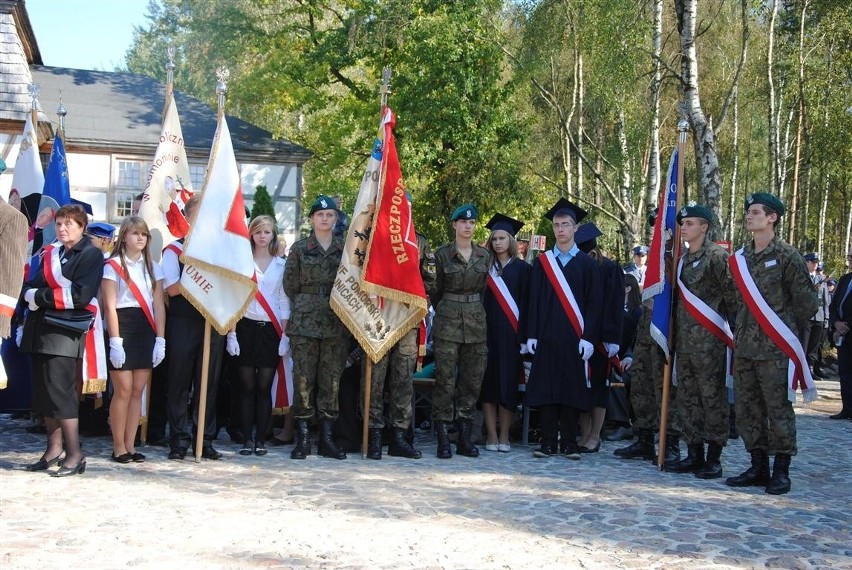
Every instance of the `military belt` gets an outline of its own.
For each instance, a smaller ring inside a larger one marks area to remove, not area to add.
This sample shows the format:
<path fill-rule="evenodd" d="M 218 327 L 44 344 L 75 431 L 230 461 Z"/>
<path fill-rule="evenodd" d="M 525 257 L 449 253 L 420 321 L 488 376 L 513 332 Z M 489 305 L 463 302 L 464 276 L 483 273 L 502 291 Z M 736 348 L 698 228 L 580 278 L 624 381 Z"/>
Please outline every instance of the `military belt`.
<path fill-rule="evenodd" d="M 331 291 L 330 287 L 322 286 L 304 286 L 300 288 L 299 293 L 312 294 L 314 295 L 329 296 Z"/>
<path fill-rule="evenodd" d="M 468 303 L 479 302 L 481 299 L 479 293 L 463 295 L 465 294 L 444 293 L 442 298 L 446 300 L 464 303 Z"/>

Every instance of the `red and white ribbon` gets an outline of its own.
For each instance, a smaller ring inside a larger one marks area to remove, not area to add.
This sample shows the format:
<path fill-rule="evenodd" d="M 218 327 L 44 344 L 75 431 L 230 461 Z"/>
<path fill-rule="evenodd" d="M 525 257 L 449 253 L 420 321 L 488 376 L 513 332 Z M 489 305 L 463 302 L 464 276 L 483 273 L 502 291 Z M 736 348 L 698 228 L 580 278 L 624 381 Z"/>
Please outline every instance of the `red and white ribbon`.
<path fill-rule="evenodd" d="M 519 309 L 504 280 L 498 272 L 496 267 L 492 266 L 486 279 L 487 285 L 500 306 L 513 329 L 517 334 L 518 330 Z"/>
<path fill-rule="evenodd" d="M 293 401 L 293 382 L 292 359 L 289 355 L 283 357 L 279 357 L 275 377 L 274 375 L 271 391 L 273 406 L 273 410 L 282 410 L 291 406 Z M 283 335 L 283 330 L 279 320 L 268 301 L 258 288 L 255 295 L 256 299 L 270 319 L 272 326 L 274 327 L 280 341 Z"/>

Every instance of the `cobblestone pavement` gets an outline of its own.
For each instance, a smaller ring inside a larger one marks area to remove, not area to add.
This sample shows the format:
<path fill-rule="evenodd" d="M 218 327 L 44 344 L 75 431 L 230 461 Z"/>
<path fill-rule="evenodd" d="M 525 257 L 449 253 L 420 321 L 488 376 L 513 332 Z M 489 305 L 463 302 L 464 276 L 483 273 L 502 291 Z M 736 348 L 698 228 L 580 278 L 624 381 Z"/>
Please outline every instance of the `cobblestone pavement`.
<path fill-rule="evenodd" d="M 111 462 L 109 438 L 83 438 L 89 464 L 85 475 L 61 479 L 14 469 L 17 464 L 36 460 L 43 449 L 43 437 L 25 432 L 26 422 L 0 415 L 0 564 L 4 569 L 74 567 L 91 569 L 114 568 L 451 568 L 852 568 L 852 422 L 826 419 L 840 408 L 835 382 L 822 382 L 822 398 L 810 406 L 797 408 L 800 452 L 791 465 L 792 493 L 774 498 L 760 488 L 733 490 L 720 481 L 660 472 L 648 462 L 616 459 L 611 452 L 625 442 L 605 442 L 600 451 L 573 462 L 565 458 L 533 459 L 530 448 L 513 447 L 511 454 L 483 453 L 479 459 L 438 460 L 429 436 L 417 436 L 425 457 L 418 461 L 386 457 L 381 461 L 323 459 L 289 460 L 289 447 L 271 448 L 267 457 L 240 457 L 237 445 L 218 442 L 226 457 L 218 461 L 167 461 L 165 448 L 145 448 L 147 463 L 122 465 Z M 722 456 L 726 476 L 743 471 L 749 462 L 740 440 L 732 441 Z"/>

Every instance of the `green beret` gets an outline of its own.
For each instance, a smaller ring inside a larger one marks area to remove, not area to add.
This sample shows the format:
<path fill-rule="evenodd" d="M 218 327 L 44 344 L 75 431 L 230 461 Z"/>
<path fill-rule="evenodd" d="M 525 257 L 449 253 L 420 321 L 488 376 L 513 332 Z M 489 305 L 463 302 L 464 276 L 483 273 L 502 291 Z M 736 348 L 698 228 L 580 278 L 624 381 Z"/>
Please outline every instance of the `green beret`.
<path fill-rule="evenodd" d="M 309 212 L 309 216 L 312 216 L 317 211 L 329 209 L 333 210 L 337 210 L 337 206 L 336 201 L 332 198 L 328 196 L 324 195 L 319 195 L 313 203 L 311 207 Z"/>
<path fill-rule="evenodd" d="M 452 214 L 450 221 L 455 221 L 460 219 L 465 220 L 474 220 L 478 218 L 478 211 L 476 207 L 472 204 L 463 204 L 455 209 Z"/>
<path fill-rule="evenodd" d="M 759 193 L 750 194 L 745 198 L 744 209 L 747 210 L 751 205 L 758 204 L 764 205 L 774 210 L 780 217 L 786 212 L 783 203 L 775 196 L 770 193 Z"/>
<path fill-rule="evenodd" d="M 695 217 L 702 218 L 708 221 L 710 225 L 713 225 L 715 218 L 710 210 L 704 206 L 695 204 L 697 205 L 690 205 L 682 207 L 677 214 L 676 219 L 678 224 L 681 224 L 683 218 L 690 217 Z"/>

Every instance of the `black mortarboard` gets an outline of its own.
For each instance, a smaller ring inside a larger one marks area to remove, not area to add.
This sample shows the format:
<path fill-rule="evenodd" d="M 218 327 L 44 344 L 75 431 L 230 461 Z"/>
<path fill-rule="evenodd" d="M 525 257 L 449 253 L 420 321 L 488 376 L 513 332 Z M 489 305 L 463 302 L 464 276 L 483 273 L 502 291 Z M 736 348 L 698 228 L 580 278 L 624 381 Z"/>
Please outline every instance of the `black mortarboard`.
<path fill-rule="evenodd" d="M 594 223 L 590 222 L 580 225 L 577 229 L 574 235 L 574 241 L 583 252 L 587 253 L 597 246 L 596 238 L 604 234 L 600 230 Z"/>
<path fill-rule="evenodd" d="M 560 198 L 553 207 L 548 210 L 544 217 L 551 220 L 558 215 L 569 215 L 577 224 L 587 216 L 588 212 L 564 198 Z"/>
<path fill-rule="evenodd" d="M 524 223 L 520 221 L 499 213 L 497 213 L 488 221 L 485 227 L 493 231 L 500 230 L 505 231 L 515 237 L 517 234 L 524 225 Z"/>

